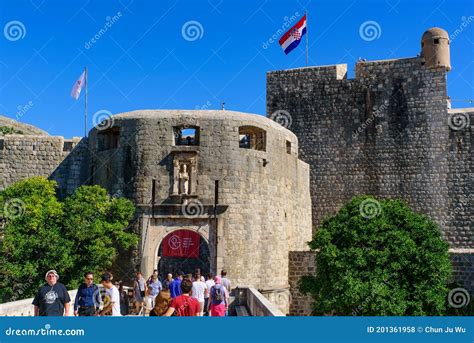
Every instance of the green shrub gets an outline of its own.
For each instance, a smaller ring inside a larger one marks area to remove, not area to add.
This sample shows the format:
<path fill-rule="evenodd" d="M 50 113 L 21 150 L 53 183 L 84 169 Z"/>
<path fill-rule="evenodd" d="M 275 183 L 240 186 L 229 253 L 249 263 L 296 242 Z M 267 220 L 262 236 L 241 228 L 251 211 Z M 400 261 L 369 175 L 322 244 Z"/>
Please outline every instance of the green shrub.
<path fill-rule="evenodd" d="M 4 302 L 16 300 L 33 296 L 40 285 L 44 283 L 44 275 L 48 269 L 55 269 L 60 274 L 60 281 L 70 288 L 77 287 L 85 271 L 91 271 L 97 274 L 111 267 L 119 248 L 126 249 L 138 243 L 138 236 L 126 229 L 134 213 L 134 206 L 129 200 L 112 198 L 100 186 L 80 186 L 74 194 L 62 202 L 57 199 L 55 189 L 56 183 L 41 177 L 35 177 L 19 182 L 0 192 L 0 204 L 4 221 L 0 239 L 0 300 Z"/>
<path fill-rule="evenodd" d="M 452 269 L 448 251 L 448 245 L 442 238 L 439 227 L 427 217 L 413 212 L 405 203 L 399 200 L 384 200 L 378 201 L 372 197 L 358 196 L 342 207 L 336 215 L 323 221 L 309 245 L 312 250 L 316 252 L 316 275 L 304 277 L 300 282 L 302 292 L 311 294 L 314 300 L 313 313 L 317 315 L 329 314 L 338 315 L 362 315 L 366 316 L 383 315 L 443 315 L 446 309 L 445 302 Z"/>

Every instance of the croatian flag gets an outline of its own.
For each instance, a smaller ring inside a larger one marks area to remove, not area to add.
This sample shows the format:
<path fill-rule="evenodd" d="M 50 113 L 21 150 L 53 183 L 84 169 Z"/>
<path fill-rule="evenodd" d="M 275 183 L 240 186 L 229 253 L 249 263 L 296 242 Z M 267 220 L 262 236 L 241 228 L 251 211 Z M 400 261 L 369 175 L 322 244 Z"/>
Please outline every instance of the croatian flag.
<path fill-rule="evenodd" d="M 81 90 L 85 83 L 85 69 L 79 78 L 75 83 L 72 89 L 71 93 L 71 97 L 75 99 L 76 101 L 80 96 Z"/>
<path fill-rule="evenodd" d="M 280 38 L 279 43 L 282 48 L 286 54 L 288 54 L 299 45 L 304 34 L 306 34 L 306 15 L 304 15 L 300 21 L 299 21 L 288 31 Z"/>

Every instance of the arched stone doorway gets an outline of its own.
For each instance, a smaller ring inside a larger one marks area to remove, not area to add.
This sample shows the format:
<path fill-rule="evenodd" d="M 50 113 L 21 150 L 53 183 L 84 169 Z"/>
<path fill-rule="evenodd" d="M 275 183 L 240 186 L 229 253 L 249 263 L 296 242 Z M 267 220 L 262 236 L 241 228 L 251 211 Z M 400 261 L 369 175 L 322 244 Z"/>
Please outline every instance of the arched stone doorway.
<path fill-rule="evenodd" d="M 172 218 L 163 216 L 159 218 L 144 218 L 143 222 L 142 247 L 143 252 L 140 264 L 140 269 L 144 275 L 151 275 L 154 269 L 159 269 L 161 274 L 170 272 L 167 270 L 171 268 L 171 273 L 177 272 L 169 260 L 161 263 L 162 251 L 162 243 L 168 235 L 179 230 L 189 230 L 199 234 L 202 253 L 199 254 L 201 273 L 208 271 L 215 273 L 218 268 L 222 268 L 222 254 L 224 250 L 223 246 L 217 248 L 217 235 L 215 221 L 206 216 L 194 218 Z M 179 261 L 174 261 L 176 266 L 180 261 L 184 272 L 194 272 L 194 266 L 196 261 L 186 261 L 192 266 L 188 267 L 184 264 L 186 259 Z M 220 240 L 222 246 L 225 240 Z"/>
<path fill-rule="evenodd" d="M 167 234 L 163 239 L 158 247 L 157 266 L 160 276 L 164 277 L 169 273 L 175 275 L 179 270 L 186 274 L 190 273 L 194 274 L 196 267 L 200 269 L 202 275 L 205 275 L 211 271 L 211 255 L 208 243 L 204 237 L 198 234 L 196 234 L 198 242 L 197 242 L 193 252 L 188 254 L 183 254 L 180 256 L 166 256 L 166 253 L 169 253 L 171 249 L 166 249 L 165 244 L 176 243 L 177 246 L 183 244 L 177 237 L 177 233 L 188 232 L 193 232 L 192 230 L 180 229 Z"/>

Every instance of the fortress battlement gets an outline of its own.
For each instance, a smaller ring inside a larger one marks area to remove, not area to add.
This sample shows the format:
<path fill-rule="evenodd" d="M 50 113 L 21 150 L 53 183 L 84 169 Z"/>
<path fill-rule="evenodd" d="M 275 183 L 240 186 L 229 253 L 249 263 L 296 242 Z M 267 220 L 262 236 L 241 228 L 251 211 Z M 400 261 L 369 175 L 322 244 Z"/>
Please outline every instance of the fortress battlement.
<path fill-rule="evenodd" d="M 267 72 L 267 84 L 274 84 L 297 83 L 303 84 L 309 80 L 313 83 L 336 83 L 357 84 L 361 82 L 368 87 L 371 82 L 376 83 L 381 79 L 393 78 L 402 79 L 409 79 L 421 73 L 430 74 L 439 74 L 444 75 L 446 72 L 445 68 L 427 68 L 425 60 L 423 57 L 405 58 L 369 61 L 358 61 L 355 65 L 355 78 L 347 78 L 347 64 L 339 64 L 323 66 L 315 66 L 274 71 Z"/>
<path fill-rule="evenodd" d="M 449 110 L 447 91 L 447 74 L 451 68 L 450 62 L 449 39 L 447 32 L 438 28 L 431 28 L 424 33 L 421 40 L 421 53 L 419 57 L 369 61 L 360 61 L 355 65 L 355 79 L 347 79 L 347 65 L 343 64 L 329 66 L 301 68 L 267 73 L 267 116 L 282 112 L 291 115 L 291 130 L 298 136 L 300 158 L 310 165 L 310 183 L 312 202 L 312 221 L 316 229 L 324 218 L 335 213 L 355 195 L 370 194 L 379 198 L 399 198 L 405 200 L 413 210 L 427 215 L 438 223 L 445 239 L 453 250 L 473 248 L 472 213 L 472 125 L 474 114 L 473 109 Z M 456 280 L 467 288 L 472 289 L 472 276 L 454 259 Z M 466 254 L 465 259 L 472 260 L 474 256 Z"/>
<path fill-rule="evenodd" d="M 282 80 L 296 76 L 299 77 L 309 77 L 317 79 L 326 80 L 341 80 L 347 78 L 347 64 L 334 64 L 336 65 L 318 66 L 314 66 L 274 71 L 267 72 L 267 80 L 271 79 Z"/>

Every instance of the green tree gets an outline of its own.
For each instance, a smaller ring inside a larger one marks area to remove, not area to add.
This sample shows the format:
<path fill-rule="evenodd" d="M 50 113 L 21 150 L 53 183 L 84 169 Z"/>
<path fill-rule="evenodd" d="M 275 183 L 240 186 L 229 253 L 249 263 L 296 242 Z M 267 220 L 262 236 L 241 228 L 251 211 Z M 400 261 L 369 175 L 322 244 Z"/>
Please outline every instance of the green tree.
<path fill-rule="evenodd" d="M 88 271 L 92 271 L 96 275 L 102 271 L 110 268 L 116 257 L 118 249 L 128 249 L 138 243 L 138 236 L 125 230 L 135 211 L 133 204 L 128 199 L 110 197 L 105 190 L 99 186 L 81 186 L 73 195 L 67 198 L 64 203 L 64 237 L 69 241 L 73 241 L 74 245 L 71 251 L 74 261 L 74 271 L 75 277 L 67 280 L 70 287 L 77 287 L 81 279 L 76 276 L 81 275 Z"/>
<path fill-rule="evenodd" d="M 127 226 L 134 213 L 134 205 L 127 199 L 110 197 L 103 188 L 96 186 L 82 186 L 71 196 L 61 202 L 57 199 L 55 189 L 56 183 L 41 177 L 35 177 L 17 183 L 0 192 L 0 203 L 4 220 L 0 241 L 0 301 L 11 301 L 33 296 L 40 285 L 44 282 L 43 275 L 48 269 L 56 269 L 60 276 L 60 281 L 70 288 L 77 287 L 85 270 L 98 273 L 111 267 L 119 249 L 127 249 L 138 243 L 137 235 L 128 231 Z"/>
<path fill-rule="evenodd" d="M 69 253 L 73 243 L 65 239 L 60 225 L 63 213 L 63 207 L 56 197 L 55 192 L 56 183 L 39 177 L 35 177 L 14 184 L 0 193 L 0 204 L 4 221 L 4 225 L 0 242 L 0 300 L 16 300 L 32 296 L 37 287 L 45 281 L 42 276 L 48 269 L 56 269 L 60 275 L 73 266 L 73 260 Z"/>
<path fill-rule="evenodd" d="M 303 293 L 309 293 L 314 300 L 313 313 L 317 315 L 329 314 L 340 315 L 441 315 L 445 313 L 445 301 L 452 269 L 448 251 L 448 244 L 443 240 L 438 226 L 427 217 L 413 212 L 405 203 L 399 200 L 378 200 L 368 196 L 360 196 L 354 198 L 348 203 L 334 216 L 324 220 L 309 245 L 316 254 L 316 276 L 305 276 L 300 282 L 300 288 Z"/>

